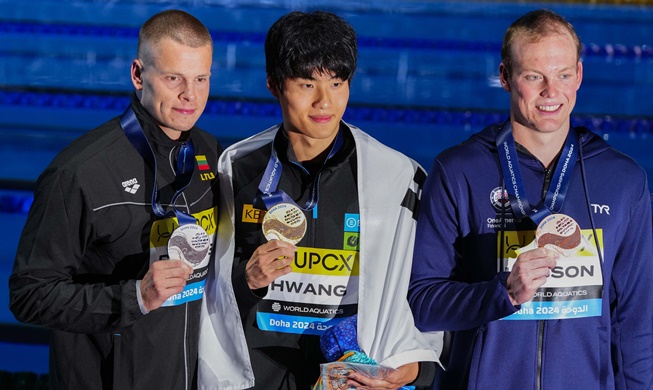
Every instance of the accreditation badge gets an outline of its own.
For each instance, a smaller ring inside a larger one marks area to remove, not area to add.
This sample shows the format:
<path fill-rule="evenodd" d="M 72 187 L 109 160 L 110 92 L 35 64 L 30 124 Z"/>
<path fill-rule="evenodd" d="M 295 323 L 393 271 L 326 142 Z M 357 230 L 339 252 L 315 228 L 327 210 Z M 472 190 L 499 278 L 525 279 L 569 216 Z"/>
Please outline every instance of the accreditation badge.
<path fill-rule="evenodd" d="M 296 205 L 289 203 L 279 203 L 269 209 L 265 215 L 262 222 L 262 231 L 267 240 L 277 239 L 288 242 L 292 244 L 297 244 L 304 236 L 306 232 L 307 224 L 305 216 L 302 210 Z"/>
<path fill-rule="evenodd" d="M 201 226 L 194 224 L 186 224 L 180 226 L 173 231 L 168 243 L 168 257 L 171 259 L 179 259 L 185 262 L 195 269 L 203 267 L 208 263 L 209 257 L 209 250 L 211 245 L 211 241 L 206 231 Z"/>
<path fill-rule="evenodd" d="M 360 227 L 358 214 L 344 214 L 343 249 L 297 246 L 292 264 L 292 272 L 278 277 L 268 285 L 267 293 L 257 305 L 256 324 L 261 331 L 314 335 L 319 336 L 331 326 L 358 313 L 360 262 L 358 247 Z M 355 245 L 350 243 L 353 237 L 357 241 Z"/>
<path fill-rule="evenodd" d="M 564 214 L 552 214 L 543 219 L 539 224 L 534 234 L 530 231 L 532 243 L 514 251 L 515 257 L 509 259 L 508 264 L 511 269 L 520 253 L 540 247 L 553 249 L 562 255 L 557 260 L 557 264 L 551 271 L 546 281 L 535 293 L 533 299 L 522 304 L 518 312 L 503 319 L 506 320 L 532 320 L 567 319 L 600 316 L 602 308 L 602 296 L 603 284 L 601 263 L 598 254 L 600 249 L 594 244 L 595 239 L 593 234 L 597 234 L 596 241 L 602 242 L 602 231 L 589 229 L 583 230 L 573 218 Z"/>

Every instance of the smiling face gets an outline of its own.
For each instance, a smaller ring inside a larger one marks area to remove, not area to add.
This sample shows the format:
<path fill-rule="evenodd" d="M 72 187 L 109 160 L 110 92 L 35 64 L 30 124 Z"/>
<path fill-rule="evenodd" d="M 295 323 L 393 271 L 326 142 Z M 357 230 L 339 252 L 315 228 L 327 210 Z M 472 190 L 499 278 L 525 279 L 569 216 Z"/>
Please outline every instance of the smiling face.
<path fill-rule="evenodd" d="M 182 132 L 190 130 L 195 124 L 204 110 L 208 99 L 210 86 L 209 82 L 212 59 L 212 45 L 206 45 L 195 48 L 181 44 L 169 38 L 164 38 L 148 50 L 148 56 L 133 61 L 131 71 L 133 84 L 141 103 L 155 119 L 160 127 L 171 139 L 176 140 L 181 136 Z"/>
<path fill-rule="evenodd" d="M 578 60 L 577 46 L 569 33 L 561 33 L 543 37 L 536 41 L 529 40 L 522 35 L 514 38 L 511 51 L 512 57 L 512 69 L 507 69 L 503 62 L 500 67 L 500 78 L 503 88 L 511 94 L 510 100 L 511 120 L 515 137 L 519 142 L 518 137 L 550 137 L 543 134 L 565 138 L 570 126 L 570 116 L 576 101 L 576 94 L 582 82 L 582 63 Z"/>
<path fill-rule="evenodd" d="M 269 86 L 271 92 L 278 100 L 282 110 L 284 127 L 293 146 L 295 152 L 300 161 L 313 158 L 323 152 L 331 144 L 338 132 L 340 123 L 348 102 L 350 90 L 349 82 L 325 73 L 314 72 L 311 79 L 298 78 L 284 80 L 283 92 Z"/>

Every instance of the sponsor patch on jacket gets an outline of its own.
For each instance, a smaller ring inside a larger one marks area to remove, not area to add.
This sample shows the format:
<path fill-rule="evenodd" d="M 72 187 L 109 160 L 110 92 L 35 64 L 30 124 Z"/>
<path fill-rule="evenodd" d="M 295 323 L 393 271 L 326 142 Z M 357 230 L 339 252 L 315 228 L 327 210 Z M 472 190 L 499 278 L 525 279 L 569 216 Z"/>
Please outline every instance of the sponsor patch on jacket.
<path fill-rule="evenodd" d="M 347 232 L 360 232 L 360 215 L 358 214 L 346 213 L 344 217 L 344 231 Z"/>
<path fill-rule="evenodd" d="M 506 210 L 510 208 L 510 204 L 509 197 L 507 190 L 506 190 L 501 187 L 497 187 L 491 191 L 490 196 L 490 201 L 495 210 L 499 211 Z"/>
<path fill-rule="evenodd" d="M 346 213 L 344 216 L 344 227 L 343 250 L 349 250 L 358 251 L 360 246 L 359 240 L 360 230 L 360 214 Z"/>
<path fill-rule="evenodd" d="M 252 204 L 244 204 L 243 209 L 241 221 L 244 223 L 250 223 L 261 224 L 266 213 L 266 210 L 258 209 L 254 208 Z"/>

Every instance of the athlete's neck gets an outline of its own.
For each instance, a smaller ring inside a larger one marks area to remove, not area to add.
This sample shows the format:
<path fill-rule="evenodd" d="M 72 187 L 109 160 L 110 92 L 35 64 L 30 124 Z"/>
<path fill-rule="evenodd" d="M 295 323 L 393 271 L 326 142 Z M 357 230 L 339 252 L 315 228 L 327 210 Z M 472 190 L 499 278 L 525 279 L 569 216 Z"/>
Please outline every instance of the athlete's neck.
<path fill-rule="evenodd" d="M 335 134 L 331 137 L 324 139 L 319 139 L 311 138 L 299 133 L 291 132 L 287 132 L 288 139 L 298 161 L 302 163 L 305 162 L 315 162 L 324 161 L 330 150 L 335 138 Z"/>
<path fill-rule="evenodd" d="M 544 167 L 548 168 L 562 149 L 567 136 L 569 127 L 567 127 L 567 131 L 558 131 L 549 133 L 539 132 L 517 124 L 513 122 L 513 134 L 515 141 L 524 147 L 543 164 Z"/>

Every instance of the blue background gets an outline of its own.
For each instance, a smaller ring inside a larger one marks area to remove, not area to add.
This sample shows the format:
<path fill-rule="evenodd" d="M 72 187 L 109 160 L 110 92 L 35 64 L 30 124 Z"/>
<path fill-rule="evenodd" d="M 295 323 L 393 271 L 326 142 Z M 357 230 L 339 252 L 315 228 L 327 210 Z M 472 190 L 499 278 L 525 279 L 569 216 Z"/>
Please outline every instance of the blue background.
<path fill-rule="evenodd" d="M 506 119 L 509 95 L 498 84 L 501 39 L 508 24 L 527 11 L 545 6 L 562 14 L 574 24 L 584 46 L 584 76 L 573 118 L 574 124 L 591 127 L 617 148 L 634 157 L 649 173 L 653 173 L 653 98 L 653 8 L 649 5 L 604 5 L 573 3 L 427 1 L 270 0 L 106 1 L 0 1 L 0 135 L 4 141 L 0 145 L 0 209 L 2 242 L 0 254 L 0 371 L 29 371 L 47 374 L 46 334 L 37 328 L 17 324 L 8 308 L 7 279 L 11 271 L 17 243 L 30 204 L 32 184 L 54 155 L 76 137 L 122 112 L 128 103 L 132 89 L 128 71 L 135 56 L 138 27 L 153 14 L 166 8 L 181 8 L 194 14 L 208 26 L 216 42 L 209 104 L 199 124 L 226 145 L 280 122 L 280 109 L 265 87 L 263 43 L 267 29 L 277 18 L 291 10 L 325 9 L 341 15 L 353 25 L 359 35 L 359 66 L 353 80 L 350 104 L 344 118 L 429 168 L 434 156 L 448 146 L 461 142 L 488 124 Z"/>

